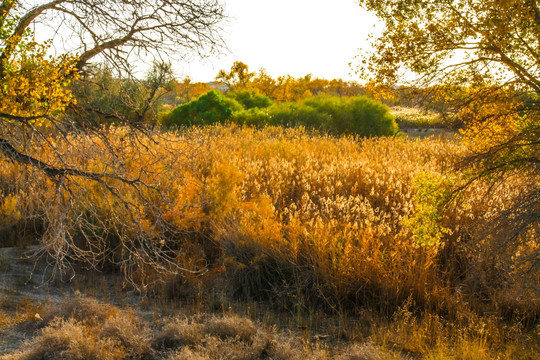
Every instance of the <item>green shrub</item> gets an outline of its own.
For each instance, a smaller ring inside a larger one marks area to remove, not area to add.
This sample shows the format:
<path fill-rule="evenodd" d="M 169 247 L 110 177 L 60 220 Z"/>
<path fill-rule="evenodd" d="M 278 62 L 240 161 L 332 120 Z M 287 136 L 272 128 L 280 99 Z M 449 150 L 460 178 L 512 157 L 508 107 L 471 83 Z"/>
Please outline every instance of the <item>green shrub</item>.
<path fill-rule="evenodd" d="M 364 96 L 354 97 L 340 97 L 323 95 L 308 98 L 296 103 L 285 103 L 274 105 L 269 109 L 270 121 L 271 125 L 296 126 L 300 125 L 335 134 L 356 134 L 362 136 L 386 136 L 396 134 L 398 129 L 397 125 L 387 106 L 375 100 Z"/>
<path fill-rule="evenodd" d="M 213 90 L 191 102 L 178 106 L 169 113 L 161 116 L 161 121 L 164 126 L 206 125 L 230 121 L 242 125 L 262 126 L 269 125 L 290 127 L 303 126 L 310 129 L 314 129 L 333 134 L 351 134 L 363 136 L 383 136 L 396 135 L 398 127 L 387 106 L 373 99 L 364 96 L 354 97 L 341 97 L 325 95 L 314 96 L 297 102 L 276 103 L 269 107 L 269 98 L 248 90 L 230 93 L 227 97 L 218 92 Z"/>
<path fill-rule="evenodd" d="M 273 125 L 279 125 L 289 127 L 303 126 L 310 128 L 318 129 L 324 131 L 329 131 L 328 126 L 331 120 L 331 114 L 320 112 L 316 107 L 306 106 L 302 103 L 283 103 L 272 107 L 269 111 L 270 117 L 270 123 Z"/>
<path fill-rule="evenodd" d="M 416 243 L 420 246 L 430 247 L 435 246 L 439 246 L 444 236 L 450 230 L 441 224 L 442 218 L 443 207 L 450 199 L 452 195 L 452 181 L 447 177 L 430 173 L 420 173 L 414 179 L 414 193 L 413 198 L 415 205 L 415 209 L 412 216 L 404 220 L 404 224 L 410 227 Z"/>
<path fill-rule="evenodd" d="M 186 104 L 180 105 L 162 118 L 162 123 L 165 127 L 188 125 L 207 125 L 217 123 L 222 123 L 229 119 L 234 112 L 244 109 L 237 101 L 232 98 L 223 96 L 219 91 L 212 90 L 197 99 Z"/>
<path fill-rule="evenodd" d="M 272 105 L 273 101 L 267 96 L 260 94 L 254 90 L 241 90 L 243 91 L 231 92 L 227 93 L 227 97 L 234 99 L 241 104 L 242 104 L 245 109 L 260 108 L 266 108 Z"/>
<path fill-rule="evenodd" d="M 262 110 L 258 108 L 253 108 L 241 111 L 233 113 L 231 118 L 231 122 L 242 125 L 259 126 L 263 126 L 270 123 L 270 117 L 268 112 L 266 109 Z"/>

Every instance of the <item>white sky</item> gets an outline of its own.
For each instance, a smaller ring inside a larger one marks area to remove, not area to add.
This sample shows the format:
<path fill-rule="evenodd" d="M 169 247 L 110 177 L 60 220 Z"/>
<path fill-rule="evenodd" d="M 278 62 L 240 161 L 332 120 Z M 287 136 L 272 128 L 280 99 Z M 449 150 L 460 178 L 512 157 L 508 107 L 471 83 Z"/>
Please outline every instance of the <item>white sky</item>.
<path fill-rule="evenodd" d="M 256 71 L 260 68 L 265 68 L 272 77 L 289 74 L 296 78 L 312 73 L 314 77 L 331 79 L 340 78 L 347 80 L 357 80 L 351 73 L 349 64 L 360 51 L 369 47 L 367 40 L 368 35 L 376 30 L 374 27 L 378 22 L 375 17 L 361 9 L 355 0 L 224 0 L 226 13 L 231 17 L 230 22 L 226 24 L 224 36 L 230 53 L 220 57 L 188 63 L 176 64 L 175 69 L 178 77 L 190 76 L 195 81 L 212 81 L 220 69 L 229 69 L 236 59 L 248 65 L 251 71 Z"/>

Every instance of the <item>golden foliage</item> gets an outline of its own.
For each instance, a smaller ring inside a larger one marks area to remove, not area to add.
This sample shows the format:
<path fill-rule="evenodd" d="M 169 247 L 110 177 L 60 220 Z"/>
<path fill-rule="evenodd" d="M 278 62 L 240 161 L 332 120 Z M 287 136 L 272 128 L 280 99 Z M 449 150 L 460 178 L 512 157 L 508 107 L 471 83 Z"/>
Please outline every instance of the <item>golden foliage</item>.
<path fill-rule="evenodd" d="M 50 44 L 40 44 L 34 41 L 24 42 L 21 50 L 10 59 L 5 61 L 4 72 L 0 78 L 0 112 L 16 116 L 35 116 L 59 113 L 63 111 L 69 103 L 73 101 L 71 94 L 68 88 L 71 81 L 79 76 L 75 68 L 76 57 L 66 55 L 55 58 L 47 55 Z"/>
<path fill-rule="evenodd" d="M 44 218 L 45 224 L 65 218 L 69 238 L 47 236 L 43 245 L 53 253 L 67 247 L 98 253 L 102 262 L 111 256 L 118 261 L 124 256 L 149 256 L 139 253 L 128 254 L 141 231 L 147 235 L 145 247 L 175 253 L 175 262 L 190 270 L 229 268 L 240 287 L 254 287 L 246 292 L 270 291 L 283 282 L 305 277 L 315 293 L 331 306 L 347 306 L 379 300 L 382 307 L 394 308 L 412 295 L 418 304 L 443 308 L 453 303 L 453 286 L 466 286 L 474 295 L 475 287 L 495 286 L 501 273 L 488 270 L 490 262 L 473 263 L 485 256 L 489 243 L 482 233 L 482 224 L 488 223 L 517 196 L 524 178 L 517 176 L 502 184 L 488 197 L 489 184 L 481 181 L 463 193 L 460 201 L 443 208 L 449 190 L 439 186 L 454 182 L 447 174 L 455 160 L 467 152 L 461 143 L 429 139 L 329 137 L 301 129 L 266 128 L 262 130 L 231 125 L 189 129 L 182 133 L 163 133 L 155 143 L 152 138 L 129 142 L 124 128 L 108 129 L 108 139 L 123 162 L 119 173 L 128 179 L 136 177 L 152 186 L 142 189 L 112 180 L 111 184 L 124 200 L 115 196 L 101 184 L 83 179 L 69 184 L 71 206 L 65 208 L 66 194 L 59 196 L 43 174 L 29 170 L 33 181 L 21 177 L 13 164 L 5 162 L 1 169 L 4 197 L 0 199 L 6 220 L 17 214 L 17 219 Z M 67 150 L 69 161 L 86 170 L 99 173 L 119 165 L 98 139 L 75 138 L 70 141 L 82 152 Z M 498 256 L 497 263 L 520 264 L 539 247 L 537 239 L 531 238 L 527 249 L 519 248 Z M 197 233 L 208 239 L 219 249 L 217 254 L 197 239 Z M 513 299 L 524 304 L 528 291 Z M 467 250 L 467 256 L 454 254 L 455 249 Z M 147 274 L 146 280 L 158 281 L 159 277 Z M 149 202 L 140 202 L 140 190 Z M 466 246 L 472 237 L 481 241 Z M 175 228 L 164 228 L 164 219 Z M 84 235 L 85 243 L 81 244 L 80 234 Z M 529 303 L 533 312 L 537 304 Z"/>
<path fill-rule="evenodd" d="M 330 80 L 315 78 L 310 74 L 303 77 L 295 78 L 290 75 L 279 76 L 275 79 L 268 74 L 265 69 L 260 69 L 258 73 L 254 73 L 250 72 L 248 66 L 240 61 L 236 61 L 231 67 L 230 71 L 221 70 L 216 77 L 216 81 L 226 85 L 228 90 L 234 91 L 248 89 L 254 90 L 276 101 L 282 102 L 297 101 L 315 95 L 324 93 L 339 96 L 356 96 L 365 94 L 364 88 L 355 82 L 345 81 L 341 79 L 334 79 Z"/>

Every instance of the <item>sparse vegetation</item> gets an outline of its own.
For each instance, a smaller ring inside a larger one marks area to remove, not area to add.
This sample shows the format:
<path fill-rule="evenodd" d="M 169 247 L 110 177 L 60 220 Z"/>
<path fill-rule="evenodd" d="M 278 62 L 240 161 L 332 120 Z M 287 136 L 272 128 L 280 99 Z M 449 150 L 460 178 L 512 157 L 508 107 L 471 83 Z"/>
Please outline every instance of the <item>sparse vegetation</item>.
<path fill-rule="evenodd" d="M 303 334 L 256 321 L 244 316 L 227 313 L 213 314 L 200 312 L 190 315 L 181 313 L 152 319 L 132 311 L 77 295 L 57 304 L 48 304 L 40 310 L 44 319 L 25 315 L 25 309 L 20 313 L 5 316 L 0 328 L 1 333 L 25 329 L 28 335 L 27 340 L 0 356 L 0 360 L 75 359 L 191 359 L 253 360 L 269 358 L 274 359 L 311 359 L 316 360 L 337 359 L 342 360 L 359 359 L 372 360 L 387 359 L 404 360 L 413 357 L 427 359 L 496 359 L 500 358 L 525 359 L 534 359 L 538 351 L 538 335 L 533 331 L 526 332 L 518 326 L 501 326 L 501 320 L 493 317 L 479 317 L 471 313 L 464 313 L 450 323 L 438 315 L 426 313 L 421 316 L 414 315 L 414 305 L 409 298 L 388 320 L 366 314 L 362 320 L 366 324 L 340 336 L 345 329 L 338 327 L 329 335 L 319 336 L 309 332 Z M 329 330 L 326 323 L 324 330 Z"/>
<path fill-rule="evenodd" d="M 38 324 L 31 339 L 27 340 L 20 351 L 15 350 L 0 357 L 1 360 L 76 359 L 95 360 L 112 359 L 193 359 L 254 360 L 268 358 L 285 360 L 296 359 L 329 359 L 333 357 L 350 359 L 341 353 L 371 356 L 383 359 L 384 353 L 375 346 L 368 343 L 345 348 L 336 346 L 327 347 L 323 349 L 294 334 L 256 323 L 247 318 L 234 315 L 219 315 L 201 314 L 190 317 L 179 315 L 158 321 L 147 321 L 132 313 L 107 304 L 99 303 L 92 299 L 78 297 L 59 305 L 67 306 L 71 311 L 56 310 L 56 315 L 48 320 L 27 319 L 26 323 Z M 90 312 L 97 316 L 84 317 Z"/>
<path fill-rule="evenodd" d="M 391 113 L 395 116 L 396 121 L 400 128 L 444 128 L 445 124 L 443 120 L 440 115 L 432 111 L 426 110 L 420 108 L 395 106 L 390 109 Z"/>

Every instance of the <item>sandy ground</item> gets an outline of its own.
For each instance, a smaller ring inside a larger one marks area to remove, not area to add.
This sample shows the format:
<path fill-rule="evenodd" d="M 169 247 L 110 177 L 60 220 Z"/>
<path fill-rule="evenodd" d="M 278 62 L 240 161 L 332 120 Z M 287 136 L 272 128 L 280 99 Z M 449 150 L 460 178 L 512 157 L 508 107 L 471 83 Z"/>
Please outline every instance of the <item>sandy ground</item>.
<path fill-rule="evenodd" d="M 118 291 L 120 278 L 116 277 L 95 276 L 88 272 L 72 277 L 70 273 L 65 273 L 61 276 L 55 273 L 53 265 L 43 259 L 35 261 L 36 246 L 24 249 L 14 248 L 0 248 L 0 321 L 2 313 L 8 317 L 21 312 L 21 307 L 28 303 L 33 308 L 45 308 L 54 304 L 58 304 L 79 292 L 83 294 L 100 298 L 107 296 L 103 300 L 116 305 L 132 305 L 141 300 L 131 291 Z M 30 336 L 26 328 L 15 326 L 2 326 L 0 330 L 0 355 L 20 347 L 21 343 Z"/>
<path fill-rule="evenodd" d="M 36 262 L 32 259 L 32 255 L 37 248 L 22 249 L 14 248 L 0 248 L 0 309 L 5 313 L 15 313 L 20 306 L 25 303 L 34 304 L 37 306 L 45 306 L 49 303 L 59 302 L 62 297 L 73 291 L 65 287 L 54 285 L 49 281 L 51 274 L 51 270 L 44 261 Z M 25 339 L 27 335 L 25 332 L 15 326 L 0 331 L 0 354 L 4 354 L 10 350 L 17 348 Z"/>

